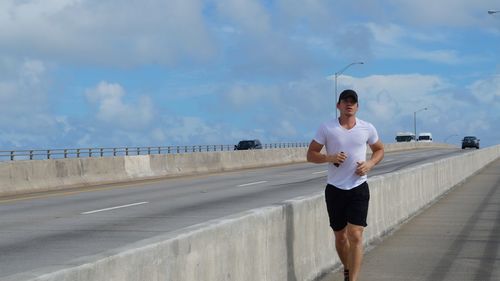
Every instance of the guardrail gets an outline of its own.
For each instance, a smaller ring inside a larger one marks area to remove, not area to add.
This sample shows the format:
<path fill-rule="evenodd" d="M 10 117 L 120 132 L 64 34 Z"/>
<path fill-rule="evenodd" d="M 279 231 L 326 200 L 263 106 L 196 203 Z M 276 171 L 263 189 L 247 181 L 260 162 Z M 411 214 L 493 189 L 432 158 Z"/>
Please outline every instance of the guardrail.
<path fill-rule="evenodd" d="M 218 151 L 230 151 L 234 150 L 234 145 L 193 145 L 189 146 L 168 146 L 146 147 L 127 147 L 105 148 L 77 148 L 55 149 L 43 149 L 21 150 L 0 150 L 0 161 L 55 159 L 66 158 L 100 157 L 122 156 L 137 155 L 164 154 L 173 154 Z M 268 144 L 263 144 L 263 149 L 284 148 L 306 147 L 309 143 L 272 143 Z"/>

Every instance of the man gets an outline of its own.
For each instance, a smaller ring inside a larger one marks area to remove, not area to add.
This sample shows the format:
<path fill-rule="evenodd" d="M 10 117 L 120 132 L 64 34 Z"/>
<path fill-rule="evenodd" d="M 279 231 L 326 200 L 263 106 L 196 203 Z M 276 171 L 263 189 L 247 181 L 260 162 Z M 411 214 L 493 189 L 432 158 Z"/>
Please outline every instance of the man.
<path fill-rule="evenodd" d="M 366 221 L 370 196 L 367 181 L 367 173 L 384 158 L 384 147 L 374 126 L 356 117 L 359 106 L 357 93 L 353 90 L 348 89 L 341 93 L 336 107 L 340 112 L 340 117 L 326 122 L 321 125 L 309 146 L 307 154 L 307 161 L 314 163 L 328 163 L 328 175 L 325 196 L 330 225 L 334 232 L 336 249 L 340 259 L 344 266 L 344 281 L 357 281 L 363 257 L 363 229 L 367 226 Z M 371 148 L 372 154 L 371 158 L 367 162 L 366 157 L 367 144 Z M 326 154 L 320 153 L 324 145 L 326 149 Z"/>

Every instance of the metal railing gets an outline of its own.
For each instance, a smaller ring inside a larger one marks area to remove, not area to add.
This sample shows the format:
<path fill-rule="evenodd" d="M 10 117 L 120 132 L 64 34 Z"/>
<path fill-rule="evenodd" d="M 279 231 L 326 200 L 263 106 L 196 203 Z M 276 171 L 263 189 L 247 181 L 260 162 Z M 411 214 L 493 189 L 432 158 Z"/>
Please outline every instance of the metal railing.
<path fill-rule="evenodd" d="M 104 157 L 140 155 L 163 154 L 175 154 L 188 153 L 205 152 L 226 151 L 230 151 L 234 150 L 234 145 L 192 145 L 190 146 L 168 146 L 146 147 L 127 147 L 105 148 L 76 148 L 54 149 L 11 150 L 0 150 L 0 161 L 55 159 L 68 158 L 81 158 Z M 263 144 L 263 149 L 287 148 L 304 147 L 308 146 L 308 143 L 272 143 L 270 144 Z"/>

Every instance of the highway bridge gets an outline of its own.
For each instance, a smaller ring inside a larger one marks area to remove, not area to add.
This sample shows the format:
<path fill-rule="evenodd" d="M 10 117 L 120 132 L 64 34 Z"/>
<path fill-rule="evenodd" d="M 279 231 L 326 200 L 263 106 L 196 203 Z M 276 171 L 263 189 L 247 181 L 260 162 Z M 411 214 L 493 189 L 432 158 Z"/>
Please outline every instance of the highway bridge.
<path fill-rule="evenodd" d="M 180 155 L 138 156 L 92 159 L 56 159 L 0 163 L 1 186 L 0 211 L 0 280 L 141 280 L 318 280 L 339 266 L 329 228 L 323 197 L 327 166 L 305 163 L 305 147 L 256 151 L 218 152 Z M 365 237 L 367 245 L 375 243 L 443 195 L 500 156 L 500 146 L 477 150 L 463 150 L 446 145 L 415 144 L 389 145 L 384 161 L 371 172 L 369 181 L 372 192 L 369 222 Z"/>

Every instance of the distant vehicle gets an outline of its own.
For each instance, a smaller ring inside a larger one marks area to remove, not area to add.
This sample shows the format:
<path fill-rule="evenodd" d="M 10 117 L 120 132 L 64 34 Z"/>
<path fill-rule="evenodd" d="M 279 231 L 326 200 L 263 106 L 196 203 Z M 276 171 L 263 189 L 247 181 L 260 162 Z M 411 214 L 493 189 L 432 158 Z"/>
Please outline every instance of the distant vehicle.
<path fill-rule="evenodd" d="M 414 133 L 408 132 L 398 132 L 395 139 L 396 139 L 396 142 L 412 142 L 416 141 L 416 138 Z"/>
<path fill-rule="evenodd" d="M 418 141 L 421 142 L 432 142 L 433 138 L 432 140 L 432 134 L 428 132 L 422 132 L 424 133 L 420 133 L 418 137 Z"/>
<path fill-rule="evenodd" d="M 261 140 L 255 139 L 253 140 L 244 140 L 240 141 L 236 146 L 235 144 L 234 150 L 247 150 L 258 149 L 262 149 L 262 145 L 260 141 Z"/>
<path fill-rule="evenodd" d="M 481 140 L 474 136 L 465 136 L 462 141 L 462 149 L 469 148 L 474 148 L 479 149 L 480 145 L 479 141 Z"/>

